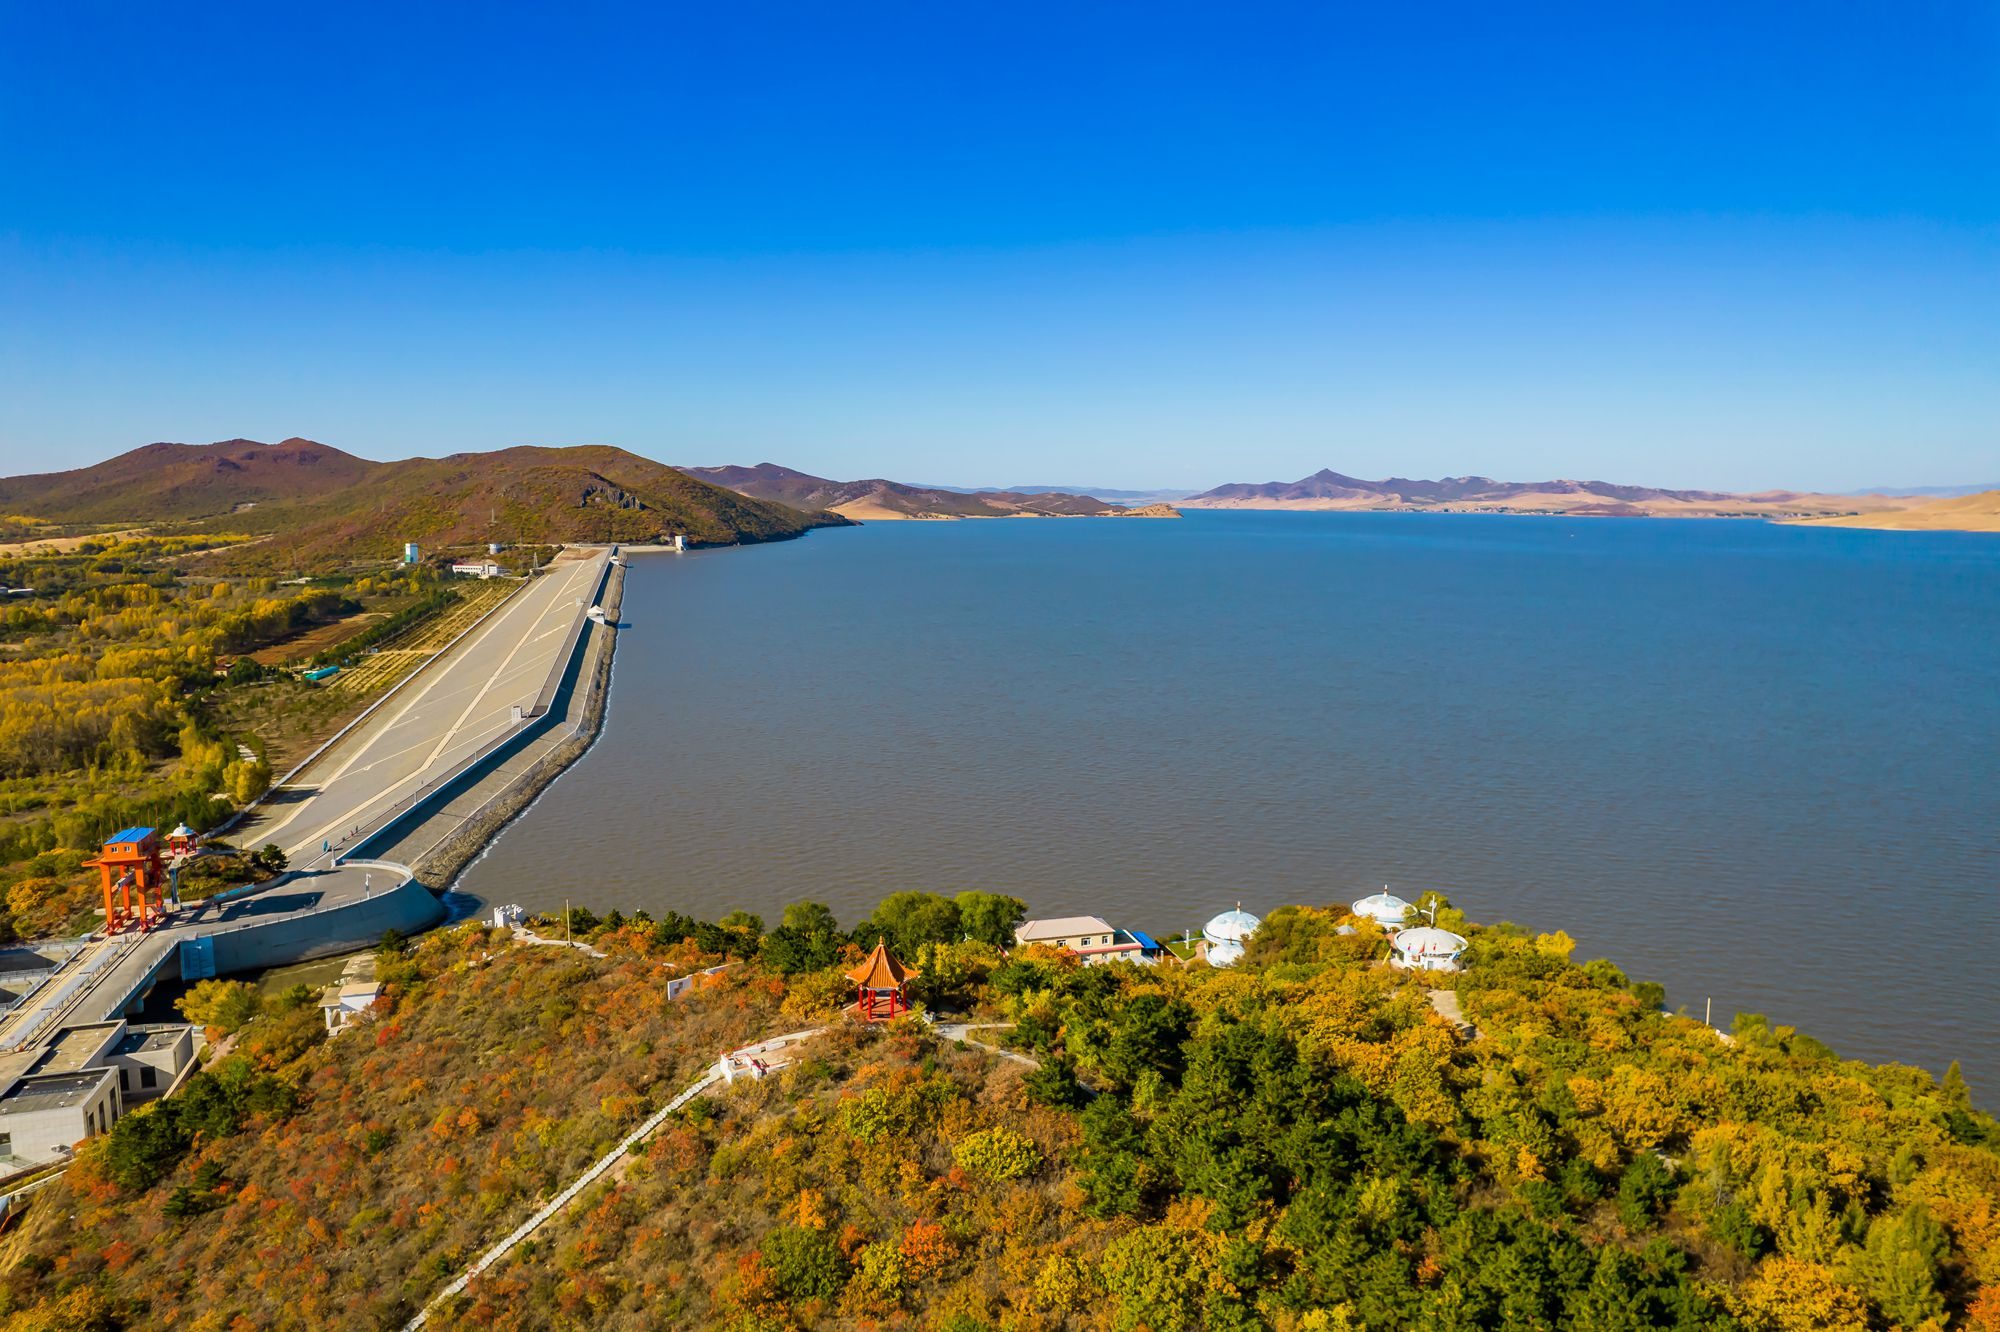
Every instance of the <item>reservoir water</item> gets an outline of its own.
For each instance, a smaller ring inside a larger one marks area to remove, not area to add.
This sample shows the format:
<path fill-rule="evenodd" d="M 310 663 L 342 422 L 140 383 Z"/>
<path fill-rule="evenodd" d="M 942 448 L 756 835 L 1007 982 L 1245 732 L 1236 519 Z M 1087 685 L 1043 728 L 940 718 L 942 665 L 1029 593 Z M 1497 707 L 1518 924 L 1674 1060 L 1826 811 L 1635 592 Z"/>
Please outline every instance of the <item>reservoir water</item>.
<path fill-rule="evenodd" d="M 881 523 L 768 546 L 633 559 L 605 735 L 456 885 L 481 899 L 717 915 L 819 898 L 851 924 L 891 890 L 987 888 L 1023 896 L 1037 915 L 1100 913 L 1119 923 L 1174 934 L 1227 907 L 1347 901 L 1388 884 L 1407 899 L 1437 888 L 1476 919 L 1564 930 L 1694 1013 L 1764 1012 L 1860 1057 L 1941 1068 L 1956 1056 L 1986 1104 L 2000 1103 L 2000 537 L 1791 528 L 1758 522 L 1197 511 L 1180 520 L 1030 520 Z"/>

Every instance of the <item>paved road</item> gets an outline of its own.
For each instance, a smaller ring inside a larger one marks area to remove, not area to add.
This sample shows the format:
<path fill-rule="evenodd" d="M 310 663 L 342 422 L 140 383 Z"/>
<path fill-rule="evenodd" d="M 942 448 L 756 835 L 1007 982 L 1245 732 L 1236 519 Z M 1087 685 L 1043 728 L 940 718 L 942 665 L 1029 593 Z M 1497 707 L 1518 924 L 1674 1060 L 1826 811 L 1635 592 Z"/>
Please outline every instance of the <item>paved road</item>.
<path fill-rule="evenodd" d="M 241 846 L 275 842 L 285 849 L 295 868 L 322 868 L 376 822 L 429 783 L 456 770 L 481 747 L 514 727 L 513 709 L 529 710 L 604 570 L 610 553 L 600 551 L 583 558 L 556 563 L 413 683 L 233 835 Z"/>
<path fill-rule="evenodd" d="M 143 939 L 125 934 L 87 946 L 20 1008 L 0 1019 L 0 1051 L 46 1036 L 66 1025 L 109 1019 L 182 939 L 342 903 L 394 887 L 401 876 L 377 866 L 332 864 L 342 850 L 373 831 L 411 796 L 455 772 L 483 746 L 514 726 L 514 709 L 530 710 L 581 616 L 610 556 L 609 550 L 558 562 L 391 699 L 266 807 L 231 833 L 240 846 L 275 842 L 286 849 L 295 874 L 252 897 L 189 907 Z"/>

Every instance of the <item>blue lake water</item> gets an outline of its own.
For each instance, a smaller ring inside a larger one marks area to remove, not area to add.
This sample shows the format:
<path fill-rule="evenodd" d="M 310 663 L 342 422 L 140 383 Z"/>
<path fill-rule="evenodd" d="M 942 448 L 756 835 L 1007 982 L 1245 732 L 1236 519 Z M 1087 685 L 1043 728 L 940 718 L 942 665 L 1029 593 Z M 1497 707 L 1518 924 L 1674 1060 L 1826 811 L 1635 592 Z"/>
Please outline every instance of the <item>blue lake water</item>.
<path fill-rule="evenodd" d="M 1790 528 L 1755 522 L 1222 512 L 1169 520 L 1040 520 L 876 524 L 764 547 L 634 559 L 605 736 L 461 878 L 460 891 L 541 909 L 563 901 L 715 915 L 817 897 L 851 923 L 890 890 L 983 887 L 1023 896 L 1037 914 L 1101 913 L 1119 923 L 1174 933 L 1228 906 L 1343 901 L 1389 885 L 1407 898 L 1438 888 L 1477 919 L 1564 930 L 1698 1015 L 1712 996 L 1718 1025 L 1740 1008 L 1800 1026 L 1854 1056 L 1942 1067 L 1956 1056 L 1988 1105 L 2000 1100 L 2000 537 Z"/>

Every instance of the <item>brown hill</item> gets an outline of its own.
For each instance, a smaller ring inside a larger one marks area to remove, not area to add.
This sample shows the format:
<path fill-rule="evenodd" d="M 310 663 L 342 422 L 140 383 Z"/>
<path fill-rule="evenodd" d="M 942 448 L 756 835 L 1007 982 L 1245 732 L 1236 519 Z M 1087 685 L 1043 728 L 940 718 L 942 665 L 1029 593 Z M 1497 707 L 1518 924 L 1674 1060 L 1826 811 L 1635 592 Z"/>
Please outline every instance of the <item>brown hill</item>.
<path fill-rule="evenodd" d="M 1866 528 L 1886 530 L 1956 530 L 1982 532 L 2000 532 L 2000 489 L 1918 504 L 1902 510 L 1797 521 L 1802 525 Z"/>
<path fill-rule="evenodd" d="M 684 472 L 752 497 L 799 507 L 825 509 L 857 519 L 878 520 L 1059 516 L 1121 516 L 1125 509 L 1090 496 L 1060 492 L 1028 493 L 985 491 L 971 493 L 911 485 L 879 478 L 838 482 L 767 462 L 754 466 L 682 467 Z"/>
<path fill-rule="evenodd" d="M 176 523 L 196 529 L 242 531 L 279 537 L 294 563 L 311 564 L 342 557 L 388 557 L 406 540 L 436 546 L 495 540 L 510 542 L 649 541 L 681 533 L 693 543 L 711 545 L 782 539 L 816 527 L 846 525 L 847 518 L 751 499 L 614 447 L 519 448 L 379 463 L 301 439 L 273 446 L 240 439 L 211 445 L 154 444 L 82 470 L 0 480 L 0 508 L 58 523 Z"/>
<path fill-rule="evenodd" d="M 366 480 L 381 465 L 312 441 L 294 438 L 273 445 L 239 438 L 205 445 L 154 442 L 81 470 L 0 478 L 0 510 L 74 523 L 182 520 L 226 513 L 241 505 L 330 497 Z"/>
<path fill-rule="evenodd" d="M 1182 507 L 1320 510 L 1416 510 L 1551 513 L 1605 516 L 1793 516 L 1894 509 L 1909 502 L 1881 496 L 1840 496 L 1781 491 L 1741 494 L 1700 490 L 1673 490 L 1596 481 L 1558 480 L 1509 483 L 1478 475 L 1431 480 L 1393 478 L 1377 481 L 1359 479 L 1325 469 L 1298 481 L 1223 485 L 1181 501 Z"/>

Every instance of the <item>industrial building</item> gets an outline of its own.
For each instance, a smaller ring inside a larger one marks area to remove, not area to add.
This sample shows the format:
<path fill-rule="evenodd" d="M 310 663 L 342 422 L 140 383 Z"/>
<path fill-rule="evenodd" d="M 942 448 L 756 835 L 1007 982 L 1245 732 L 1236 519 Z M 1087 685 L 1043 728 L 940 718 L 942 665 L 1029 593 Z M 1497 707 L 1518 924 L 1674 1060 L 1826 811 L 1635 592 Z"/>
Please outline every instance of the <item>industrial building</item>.
<path fill-rule="evenodd" d="M 134 1024 L 120 1020 L 66 1027 L 47 1043 L 0 1056 L 0 1170 L 61 1159 L 80 1141 L 108 1132 L 130 1105 L 165 1094 L 195 1059 L 194 1030 L 187 1024 Z"/>

